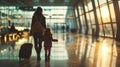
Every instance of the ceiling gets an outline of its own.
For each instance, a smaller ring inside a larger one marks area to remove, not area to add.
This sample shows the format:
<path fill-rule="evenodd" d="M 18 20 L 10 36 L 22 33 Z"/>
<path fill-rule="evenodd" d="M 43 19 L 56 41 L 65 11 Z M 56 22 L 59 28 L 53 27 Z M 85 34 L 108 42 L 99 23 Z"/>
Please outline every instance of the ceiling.
<path fill-rule="evenodd" d="M 33 11 L 36 9 L 32 7 L 35 6 L 73 6 L 80 0 L 0 0 L 0 6 L 17 6 L 20 10 L 25 11 Z M 7 14 L 8 13 L 1 12 L 1 11 L 0 9 L 0 14 L 2 14 L 4 16 L 8 16 L 8 15 L 10 16 L 8 17 L 15 18 L 15 16 Z M 20 16 L 25 15 L 23 14 L 19 14 Z M 18 13 L 18 11 L 16 12 Z M 9 11 L 10 13 L 10 10 Z M 17 14 L 17 15 L 18 15 L 18 14 Z"/>
<path fill-rule="evenodd" d="M 76 4 L 79 0 L 0 0 L 0 6 L 72 6 Z"/>

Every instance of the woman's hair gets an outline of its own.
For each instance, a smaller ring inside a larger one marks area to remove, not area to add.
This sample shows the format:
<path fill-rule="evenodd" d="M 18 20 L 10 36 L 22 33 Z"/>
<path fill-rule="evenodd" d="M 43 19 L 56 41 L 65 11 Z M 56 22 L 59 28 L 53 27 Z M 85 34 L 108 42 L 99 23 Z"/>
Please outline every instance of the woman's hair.
<path fill-rule="evenodd" d="M 35 11 L 34 15 L 40 16 L 41 15 L 42 17 L 42 11 L 43 11 L 41 7 L 37 7 L 36 11 Z"/>
<path fill-rule="evenodd" d="M 42 8 L 41 7 L 37 7 L 36 13 L 37 12 L 43 13 L 42 12 Z"/>

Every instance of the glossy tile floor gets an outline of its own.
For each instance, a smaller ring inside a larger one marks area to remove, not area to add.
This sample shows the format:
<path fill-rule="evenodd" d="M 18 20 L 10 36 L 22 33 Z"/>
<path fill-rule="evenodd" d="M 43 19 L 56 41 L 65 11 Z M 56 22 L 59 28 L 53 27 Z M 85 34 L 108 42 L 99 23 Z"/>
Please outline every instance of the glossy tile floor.
<path fill-rule="evenodd" d="M 19 63 L 18 56 L 19 50 L 21 45 L 24 43 L 28 42 L 33 43 L 33 37 L 28 37 L 24 36 L 24 38 L 21 38 L 14 41 L 15 38 L 13 38 L 13 40 L 4 43 L 0 42 L 0 67 L 120 67 L 120 43 L 113 40 L 114 39 L 104 38 L 99 38 L 97 41 L 90 36 L 86 36 L 78 34 L 66 33 L 59 33 L 61 34 L 56 33 L 52 36 L 56 39 L 58 39 L 58 42 L 53 42 L 53 45 L 51 53 L 51 58 L 49 62 L 45 62 L 44 55 L 44 48 L 42 48 L 41 54 L 41 58 L 42 58 L 40 62 L 38 64 L 36 60 L 36 55 L 34 47 L 33 47 L 32 51 L 32 55 L 30 60 L 26 60 L 21 63 Z"/>

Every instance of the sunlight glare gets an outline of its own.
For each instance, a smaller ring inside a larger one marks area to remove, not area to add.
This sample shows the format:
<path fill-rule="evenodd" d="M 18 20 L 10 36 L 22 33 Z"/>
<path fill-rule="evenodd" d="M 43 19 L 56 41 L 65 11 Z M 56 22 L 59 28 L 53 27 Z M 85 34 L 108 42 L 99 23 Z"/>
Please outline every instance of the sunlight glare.
<path fill-rule="evenodd" d="M 102 16 L 104 22 L 109 22 L 110 21 L 109 16 L 109 14 L 107 6 L 105 6 L 101 8 L 101 12 Z"/>

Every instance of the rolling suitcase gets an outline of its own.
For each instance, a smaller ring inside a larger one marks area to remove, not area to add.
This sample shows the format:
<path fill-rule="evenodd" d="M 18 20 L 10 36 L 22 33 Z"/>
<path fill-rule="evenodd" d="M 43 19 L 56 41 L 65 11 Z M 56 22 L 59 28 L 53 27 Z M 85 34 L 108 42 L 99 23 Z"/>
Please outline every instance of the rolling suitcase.
<path fill-rule="evenodd" d="M 32 47 L 33 47 L 32 43 L 25 43 L 20 47 L 19 54 L 19 60 L 23 60 L 21 59 L 25 60 L 23 59 L 29 59 L 31 57 L 32 51 Z"/>

